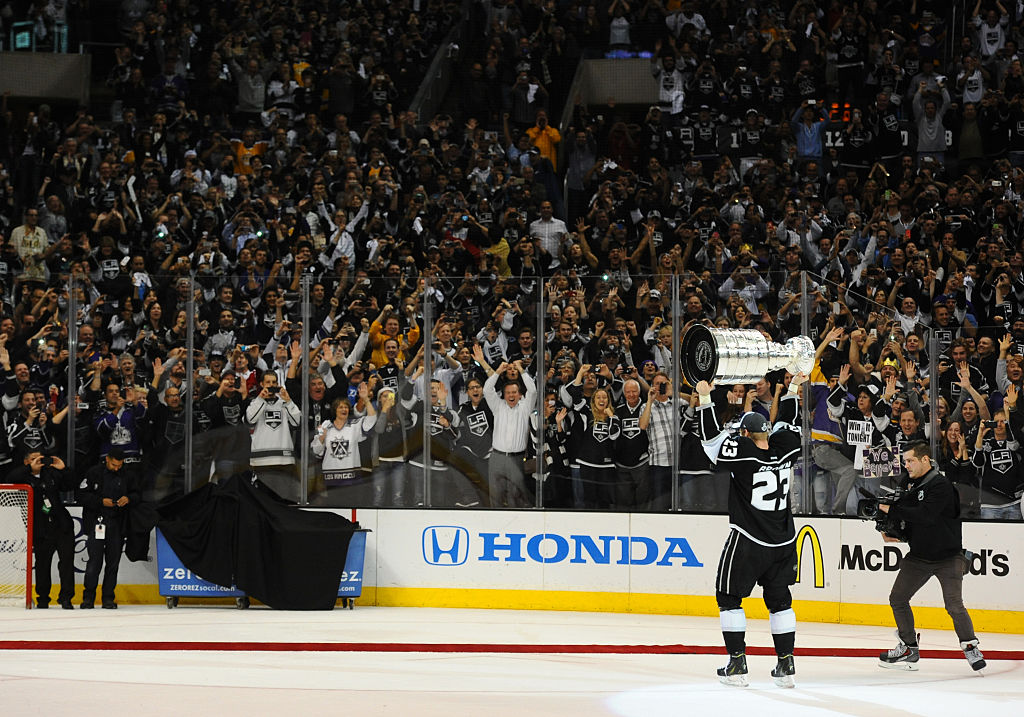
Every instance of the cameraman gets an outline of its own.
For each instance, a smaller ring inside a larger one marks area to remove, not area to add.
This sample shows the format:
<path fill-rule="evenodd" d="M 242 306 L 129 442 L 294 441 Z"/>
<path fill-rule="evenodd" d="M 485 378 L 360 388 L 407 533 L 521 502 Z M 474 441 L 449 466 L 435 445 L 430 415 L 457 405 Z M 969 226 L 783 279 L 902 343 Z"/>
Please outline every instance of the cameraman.
<path fill-rule="evenodd" d="M 891 505 L 883 503 L 877 507 L 894 521 L 901 523 L 904 536 L 910 547 L 909 553 L 901 560 L 899 572 L 889 596 L 900 641 L 896 647 L 880 654 L 880 667 L 916 670 L 919 659 L 918 635 L 915 631 L 910 599 L 932 576 L 937 577 L 941 586 L 945 608 L 950 615 L 966 658 L 974 670 L 981 670 L 986 664 L 978 645 L 971 619 L 962 601 L 962 582 L 967 563 L 962 548 L 962 527 L 959 498 L 954 487 L 932 463 L 928 444 L 922 441 L 910 444 L 903 456 L 909 480 L 906 492 Z M 900 542 L 900 538 L 883 533 L 884 542 Z"/>

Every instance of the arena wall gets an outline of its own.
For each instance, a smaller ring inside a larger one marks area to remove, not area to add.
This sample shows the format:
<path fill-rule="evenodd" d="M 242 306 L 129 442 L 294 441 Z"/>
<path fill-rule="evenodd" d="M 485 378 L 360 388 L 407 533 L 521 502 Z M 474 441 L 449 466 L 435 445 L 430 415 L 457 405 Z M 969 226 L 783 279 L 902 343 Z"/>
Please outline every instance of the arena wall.
<path fill-rule="evenodd" d="M 356 518 L 369 530 L 363 569 L 363 590 L 355 605 L 538 609 L 702 615 L 717 615 L 714 594 L 716 567 L 728 529 L 725 515 L 403 510 L 359 510 Z M 800 569 L 793 595 L 800 620 L 852 624 L 893 625 L 887 598 L 905 545 L 884 544 L 872 524 L 853 519 L 798 518 Z M 962 595 L 980 631 L 1024 633 L 1024 592 L 1021 588 L 1023 540 L 1019 524 L 964 523 L 964 545 L 975 554 Z M 117 600 L 127 603 L 161 603 L 155 550 L 153 563 L 122 562 Z M 931 581 L 914 600 L 919 627 L 950 629 L 937 581 Z M 768 616 L 756 592 L 744 605 L 752 618 Z M 85 563 L 84 536 L 78 535 L 76 566 L 80 582 Z"/>

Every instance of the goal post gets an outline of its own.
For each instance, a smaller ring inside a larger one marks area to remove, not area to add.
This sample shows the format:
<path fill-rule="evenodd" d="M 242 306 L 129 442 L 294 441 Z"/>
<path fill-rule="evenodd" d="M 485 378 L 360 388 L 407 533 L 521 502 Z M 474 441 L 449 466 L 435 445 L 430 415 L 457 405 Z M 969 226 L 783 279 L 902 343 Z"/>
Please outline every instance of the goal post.
<path fill-rule="evenodd" d="M 22 484 L 0 484 L 0 606 L 9 606 L 31 608 L 33 604 L 32 588 L 33 544 L 33 490 L 31 486 Z"/>

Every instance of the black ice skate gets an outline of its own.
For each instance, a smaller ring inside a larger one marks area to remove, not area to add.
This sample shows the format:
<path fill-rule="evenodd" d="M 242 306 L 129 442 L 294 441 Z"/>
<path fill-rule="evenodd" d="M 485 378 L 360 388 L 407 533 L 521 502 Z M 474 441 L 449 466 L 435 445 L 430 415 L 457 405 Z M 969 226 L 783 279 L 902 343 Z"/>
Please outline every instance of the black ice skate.
<path fill-rule="evenodd" d="M 729 663 L 724 667 L 718 668 L 717 673 L 721 683 L 732 686 L 745 687 L 749 684 L 747 677 L 748 670 L 744 652 L 739 654 L 730 655 Z"/>
<path fill-rule="evenodd" d="M 777 666 L 771 670 L 771 674 L 776 685 L 786 688 L 793 688 L 795 685 L 793 677 L 795 673 L 795 668 L 793 655 L 779 656 Z"/>

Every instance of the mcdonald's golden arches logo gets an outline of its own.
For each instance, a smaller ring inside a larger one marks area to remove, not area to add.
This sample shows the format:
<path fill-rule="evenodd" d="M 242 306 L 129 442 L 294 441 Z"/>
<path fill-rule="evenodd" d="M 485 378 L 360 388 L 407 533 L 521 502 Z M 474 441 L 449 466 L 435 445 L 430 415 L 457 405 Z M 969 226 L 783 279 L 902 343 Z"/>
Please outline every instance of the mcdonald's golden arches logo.
<path fill-rule="evenodd" d="M 797 583 L 801 582 L 803 566 L 803 549 L 806 542 L 810 542 L 813 560 L 814 588 L 825 588 L 824 566 L 820 541 L 814 528 L 809 525 L 805 525 L 798 532 L 796 538 L 797 567 L 796 578 Z"/>

